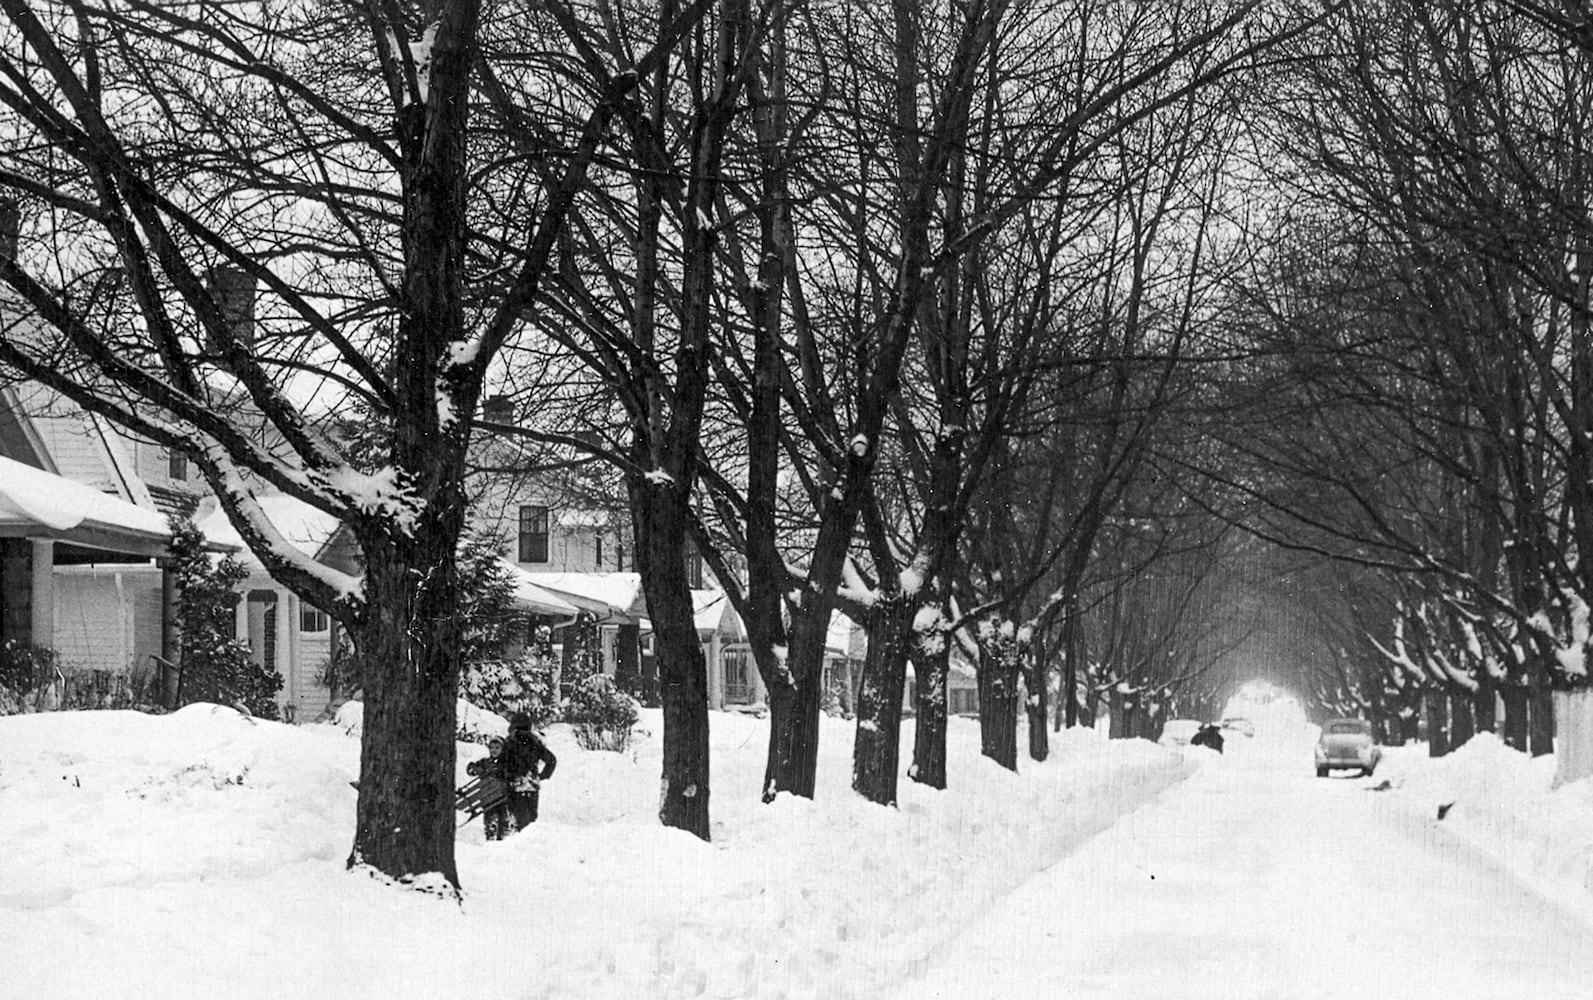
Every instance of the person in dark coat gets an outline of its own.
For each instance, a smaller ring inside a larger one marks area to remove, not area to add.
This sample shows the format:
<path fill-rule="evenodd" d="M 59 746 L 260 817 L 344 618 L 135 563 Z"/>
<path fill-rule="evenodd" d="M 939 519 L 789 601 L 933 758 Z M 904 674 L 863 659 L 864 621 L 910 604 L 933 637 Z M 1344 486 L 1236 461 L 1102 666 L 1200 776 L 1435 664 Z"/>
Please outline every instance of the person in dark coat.
<path fill-rule="evenodd" d="M 540 783 L 553 775 L 557 762 L 555 756 L 533 729 L 529 715 L 519 711 L 511 718 L 509 735 L 503 753 L 503 767 L 510 793 L 508 805 L 514 830 L 522 829 L 538 819 Z"/>
<path fill-rule="evenodd" d="M 1223 751 L 1224 739 L 1219 726 L 1215 724 L 1205 724 L 1190 741 L 1192 745 L 1209 747 L 1220 753 Z"/>

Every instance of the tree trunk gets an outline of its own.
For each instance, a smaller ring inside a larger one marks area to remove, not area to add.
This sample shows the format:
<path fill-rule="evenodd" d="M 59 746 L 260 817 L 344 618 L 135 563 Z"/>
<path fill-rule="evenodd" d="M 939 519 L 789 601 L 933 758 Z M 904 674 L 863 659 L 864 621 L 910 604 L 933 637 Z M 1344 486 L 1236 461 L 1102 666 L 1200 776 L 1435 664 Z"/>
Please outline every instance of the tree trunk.
<path fill-rule="evenodd" d="M 1534 758 L 1553 754 L 1555 745 L 1556 723 L 1553 701 L 1553 694 L 1546 682 L 1536 685 L 1530 697 L 1529 722 L 1529 752 Z"/>
<path fill-rule="evenodd" d="M 402 881 L 441 875 L 457 893 L 454 802 L 455 734 L 461 638 L 456 547 L 465 522 L 464 460 L 470 441 L 469 422 L 443 414 L 472 414 L 479 399 L 481 374 L 474 367 L 445 361 L 465 338 L 464 289 L 467 252 L 468 96 L 476 59 L 479 2 L 459 2 L 439 9 L 429 75 L 430 98 L 400 107 L 393 127 L 400 155 L 402 281 L 392 384 L 398 413 L 391 440 L 391 461 L 420 499 L 417 522 L 405 531 L 373 519 L 355 527 L 365 559 L 365 607 L 359 617 L 359 641 L 365 698 L 355 842 L 347 863 L 368 865 Z"/>
<path fill-rule="evenodd" d="M 785 674 L 765 678 L 768 695 L 770 741 L 765 771 L 763 799 L 770 802 L 782 791 L 808 798 L 813 798 L 816 783 L 819 723 L 822 712 L 822 666 L 824 630 L 816 628 L 815 614 L 797 615 L 790 633 L 791 641 Z"/>
<path fill-rule="evenodd" d="M 1028 691 L 1025 706 L 1028 718 L 1028 740 L 1030 758 L 1036 761 L 1045 761 L 1049 754 L 1048 729 L 1048 693 L 1049 669 L 1042 656 L 1034 655 L 1032 651 L 1029 656 Z M 1078 721 L 1075 713 L 1074 724 Z"/>
<path fill-rule="evenodd" d="M 1566 691 L 1554 691 L 1551 695 L 1556 730 L 1559 734 L 1554 787 L 1593 776 L 1593 689 L 1584 687 Z"/>
<path fill-rule="evenodd" d="M 1424 714 L 1427 720 L 1427 734 L 1430 757 L 1441 757 L 1450 753 L 1448 709 L 1448 697 L 1442 690 L 1428 690 L 1423 693 Z"/>
<path fill-rule="evenodd" d="M 1458 749 L 1465 746 L 1475 734 L 1475 721 L 1473 715 L 1473 700 L 1470 694 L 1462 692 L 1454 692 L 1449 695 L 1450 741 L 1451 748 Z"/>
<path fill-rule="evenodd" d="M 706 662 L 695 626 L 694 609 L 686 568 L 686 533 L 688 508 L 675 483 L 633 477 L 629 484 L 638 567 L 644 584 L 649 617 L 653 626 L 663 709 L 663 759 L 659 816 L 663 825 L 688 831 L 704 840 L 710 839 L 709 815 L 710 767 Z"/>
<path fill-rule="evenodd" d="M 1485 669 L 1479 670 L 1480 675 L 1479 689 L 1472 699 L 1477 732 L 1496 732 L 1498 728 L 1497 711 L 1497 686 L 1494 680 Z"/>
<path fill-rule="evenodd" d="M 946 789 L 946 743 L 948 720 L 949 642 L 943 641 L 937 651 L 929 652 L 915 648 L 911 656 L 917 682 L 914 755 L 909 774 L 913 781 L 938 789 Z"/>
<path fill-rule="evenodd" d="M 1109 739 L 1124 739 L 1128 737 L 1126 700 L 1118 685 L 1113 683 L 1108 690 L 1108 694 L 1110 710 L 1109 731 Z"/>
<path fill-rule="evenodd" d="M 1529 710 L 1529 696 L 1527 688 L 1520 683 L 1508 682 L 1499 688 L 1504 708 L 1503 740 L 1507 746 L 1522 752 L 1527 752 L 1530 740 Z"/>
<path fill-rule="evenodd" d="M 878 804 L 894 806 L 897 800 L 897 774 L 899 769 L 900 723 L 907 662 L 914 636 L 911 629 L 912 617 L 917 608 L 917 601 L 898 591 L 882 596 L 871 610 L 868 632 L 869 639 L 862 684 L 859 694 L 853 768 L 853 789 L 870 801 Z"/>
<path fill-rule="evenodd" d="M 367 544 L 366 591 L 370 612 L 358 637 L 364 687 L 364 710 L 355 840 L 348 865 L 364 864 L 403 881 L 437 872 L 456 889 L 454 785 L 460 637 L 453 544 L 416 532 L 414 538 L 393 535 L 386 544 Z"/>
<path fill-rule="evenodd" d="M 1017 771 L 1016 726 L 1018 707 L 1019 662 L 1015 644 L 1010 637 L 1001 634 L 1001 628 L 1011 626 L 1010 622 L 997 623 L 987 622 L 982 625 L 979 640 L 978 686 L 980 701 L 981 750 L 983 754 L 1010 770 Z"/>

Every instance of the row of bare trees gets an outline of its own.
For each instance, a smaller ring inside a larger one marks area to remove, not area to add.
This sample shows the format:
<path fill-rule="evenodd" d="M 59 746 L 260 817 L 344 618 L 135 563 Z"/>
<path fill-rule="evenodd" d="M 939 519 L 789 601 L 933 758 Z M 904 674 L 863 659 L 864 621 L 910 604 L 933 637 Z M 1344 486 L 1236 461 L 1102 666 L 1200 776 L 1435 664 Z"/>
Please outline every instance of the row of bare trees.
<path fill-rule="evenodd" d="M 1054 648 L 1066 723 L 1118 683 L 1167 683 L 1199 672 L 1198 642 L 1170 667 L 1140 628 L 1149 607 L 1168 637 L 1191 613 L 1216 540 L 1196 516 L 1160 521 L 1174 415 L 1199 383 L 1190 361 L 1211 354 L 1218 281 L 1234 267 L 1229 179 L 1254 64 L 1312 22 L 1285 4 L 1082 0 L 976 0 L 963 4 L 702 0 L 487 3 L 480 0 L 205 0 L 177 7 L 143 0 L 0 0 L 0 183 L 18 230 L 0 259 L 0 365 L 191 459 L 270 572 L 347 628 L 362 657 L 366 718 L 353 864 L 405 880 L 437 873 L 457 887 L 453 848 L 454 710 L 460 664 L 458 542 L 466 520 L 468 458 L 487 396 L 519 400 L 524 426 L 489 428 L 608 462 L 623 481 L 659 659 L 665 726 L 661 822 L 708 837 L 710 792 L 705 673 L 685 570 L 688 546 L 706 555 L 746 623 L 772 712 L 765 795 L 814 793 L 826 626 L 838 606 L 866 620 L 871 638 L 859 709 L 853 787 L 875 802 L 895 801 L 902 694 L 909 663 L 918 676 L 917 780 L 944 785 L 946 659 L 959 643 L 979 662 L 988 754 L 1013 765 L 1020 681 L 1027 681 L 1032 754 L 1043 757 Z M 302 556 L 260 511 L 263 490 L 279 491 L 339 517 L 357 537 L 365 573 L 350 578 Z M 1171 552 L 1176 568 L 1152 577 L 1145 567 Z"/>

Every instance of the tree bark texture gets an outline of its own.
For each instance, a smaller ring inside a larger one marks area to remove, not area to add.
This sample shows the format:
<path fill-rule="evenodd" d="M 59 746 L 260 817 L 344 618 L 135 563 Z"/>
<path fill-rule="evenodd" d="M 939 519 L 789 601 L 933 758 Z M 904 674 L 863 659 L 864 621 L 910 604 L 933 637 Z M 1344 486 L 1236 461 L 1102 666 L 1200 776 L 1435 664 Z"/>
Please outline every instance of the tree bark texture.
<path fill-rule="evenodd" d="M 638 568 L 642 576 L 650 619 L 653 625 L 664 721 L 664 739 L 659 816 L 663 825 L 685 830 L 705 840 L 710 839 L 709 819 L 710 763 L 706 662 L 695 627 L 694 608 L 685 569 L 688 503 L 674 484 L 635 477 L 630 485 Z"/>
<path fill-rule="evenodd" d="M 1529 692 L 1524 685 L 1514 682 L 1508 682 L 1500 686 L 1499 690 L 1504 710 L 1504 719 L 1502 735 L 1505 745 L 1522 752 L 1528 752 L 1530 727 L 1528 718 L 1530 707 Z"/>
<path fill-rule="evenodd" d="M 948 718 L 949 644 L 943 641 L 935 652 L 916 649 L 910 654 L 916 678 L 915 707 L 916 712 L 913 762 L 909 774 L 914 781 L 938 789 L 946 789 L 946 741 Z"/>
<path fill-rule="evenodd" d="M 1028 746 L 1030 758 L 1037 761 L 1045 761 L 1049 754 L 1048 731 L 1048 690 L 1049 670 L 1044 658 L 1030 653 L 1028 668 L 1028 691 L 1025 707 L 1028 718 Z"/>
<path fill-rule="evenodd" d="M 1464 692 L 1454 692 L 1449 695 L 1450 740 L 1451 748 L 1458 749 L 1466 745 L 1476 733 L 1472 696 Z"/>
<path fill-rule="evenodd" d="M 1529 716 L 1529 752 L 1534 757 L 1548 756 L 1554 752 L 1556 732 L 1556 720 L 1553 704 L 1553 693 L 1546 683 L 1536 687 L 1531 694 Z"/>
<path fill-rule="evenodd" d="M 365 864 L 402 881 L 436 872 L 456 888 L 454 787 L 459 659 L 459 625 L 452 539 L 422 536 L 395 540 L 388 546 L 371 546 L 365 583 L 369 608 L 366 626 L 357 637 L 364 683 L 364 710 L 355 840 L 348 864 Z"/>
<path fill-rule="evenodd" d="M 983 628 L 979 640 L 978 684 L 980 700 L 981 752 L 1005 768 L 1017 771 L 1016 729 L 1020 665 L 1019 651 L 1011 637 L 1002 635 L 1000 626 L 991 624 Z"/>
<path fill-rule="evenodd" d="M 859 692 L 853 768 L 853 789 L 871 802 L 892 806 L 896 805 L 900 750 L 900 724 L 907 663 L 914 638 L 911 625 L 918 603 L 898 591 L 883 596 L 872 609 L 868 631 L 869 639 L 862 684 Z"/>
<path fill-rule="evenodd" d="M 1448 699 L 1444 692 L 1437 690 L 1428 690 L 1423 693 L 1424 714 L 1427 720 L 1427 736 L 1430 757 L 1442 757 L 1450 752 L 1448 708 Z"/>

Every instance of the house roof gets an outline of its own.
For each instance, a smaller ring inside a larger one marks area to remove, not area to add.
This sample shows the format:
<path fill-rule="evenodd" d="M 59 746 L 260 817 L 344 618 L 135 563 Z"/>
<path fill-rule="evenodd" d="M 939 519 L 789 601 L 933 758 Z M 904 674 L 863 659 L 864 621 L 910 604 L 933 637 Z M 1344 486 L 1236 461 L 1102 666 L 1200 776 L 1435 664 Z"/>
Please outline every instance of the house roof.
<path fill-rule="evenodd" d="M 640 573 L 631 572 L 586 573 L 574 572 L 545 572 L 525 571 L 530 582 L 583 609 L 603 617 L 624 619 L 630 622 L 638 622 L 646 616 L 645 597 L 642 590 Z"/>
<path fill-rule="evenodd" d="M 0 457 L 0 535 L 50 538 L 88 547 L 149 557 L 165 553 L 171 537 L 165 516 L 82 484 L 8 458 Z"/>
<path fill-rule="evenodd" d="M 269 495 L 258 498 L 261 510 L 285 539 L 311 558 L 320 558 L 342 526 L 339 518 L 295 498 L 284 495 Z M 209 543 L 245 550 L 238 559 L 246 566 L 255 567 L 261 565 L 243 541 L 223 510 L 218 508 L 198 520 L 197 527 Z"/>
<path fill-rule="evenodd" d="M 530 573 L 504 559 L 504 563 L 509 569 L 515 578 L 515 587 L 514 596 L 517 604 L 535 613 L 568 617 L 574 617 L 581 609 L 533 581 Z"/>

